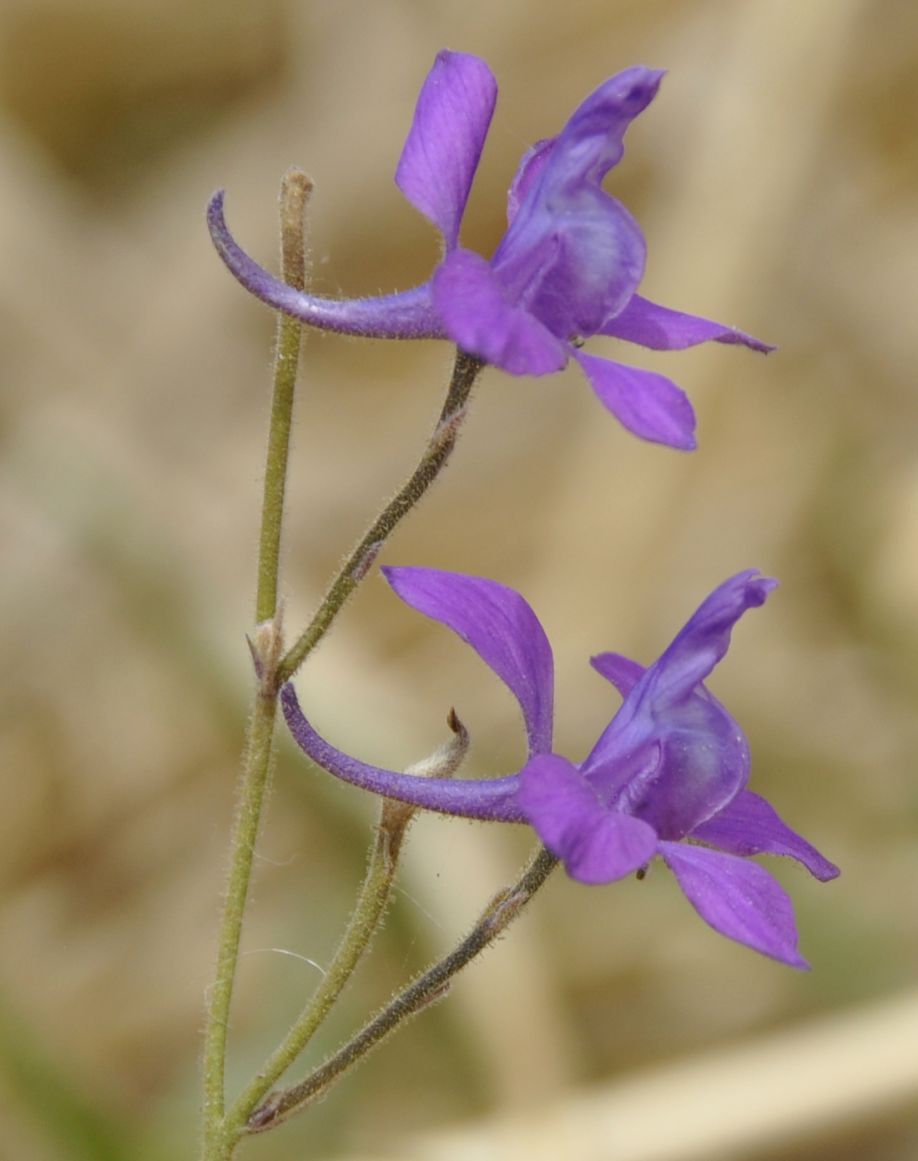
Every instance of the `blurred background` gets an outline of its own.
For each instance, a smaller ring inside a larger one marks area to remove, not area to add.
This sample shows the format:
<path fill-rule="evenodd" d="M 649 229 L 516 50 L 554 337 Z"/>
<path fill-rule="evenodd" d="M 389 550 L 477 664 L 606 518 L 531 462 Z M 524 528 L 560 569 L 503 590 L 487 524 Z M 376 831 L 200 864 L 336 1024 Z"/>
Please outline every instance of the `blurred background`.
<path fill-rule="evenodd" d="M 703 597 L 728 574 L 753 565 L 783 581 L 768 606 L 744 619 L 712 684 L 751 736 L 754 786 L 844 871 L 827 886 L 782 863 L 812 973 L 799 975 L 718 937 L 698 919 L 667 872 L 592 890 L 556 876 L 509 938 L 309 1115 L 247 1145 L 244 1157 L 556 1158 L 679 1161 L 689 1158 L 906 1161 L 918 1155 L 918 419 L 913 372 L 918 270 L 918 9 L 907 0 L 577 0 L 561 5 L 430 1 L 5 0 L 0 9 L 0 331 L 2 338 L 3 727 L 0 868 L 0 1156 L 38 1161 L 165 1159 L 195 1154 L 199 1042 L 251 676 L 247 650 L 274 319 L 232 281 L 212 251 L 202 218 L 208 196 L 223 185 L 230 227 L 259 261 L 275 262 L 277 183 L 297 163 L 317 182 L 310 220 L 316 290 L 348 296 L 406 287 L 427 278 L 438 256 L 436 234 L 403 200 L 391 180 L 421 82 L 441 46 L 484 55 L 502 92 L 464 228 L 464 244 L 488 254 L 502 235 L 505 192 L 520 155 L 611 73 L 636 62 L 669 69 L 659 98 L 629 133 L 627 157 L 608 184 L 640 220 L 649 242 L 648 297 L 745 328 L 781 348 L 769 359 L 723 345 L 659 357 L 632 347 L 622 357 L 673 375 L 698 408 L 700 451 L 688 456 L 638 442 L 603 412 L 576 371 L 535 381 L 486 372 L 453 467 L 385 550 L 382 562 L 453 568 L 494 577 L 521 589 L 542 617 L 556 649 L 559 751 L 580 759 L 611 715 L 610 691 L 586 664 L 590 653 L 611 648 L 650 662 Z M 412 466 L 438 409 L 451 359 L 445 343 L 383 344 L 314 336 L 307 341 L 298 411 L 284 584 L 290 630 L 301 627 L 345 550 Z M 453 704 L 473 733 L 472 774 L 513 770 L 523 755 L 523 735 L 511 697 L 452 634 L 402 607 L 374 575 L 297 681 L 312 720 L 339 745 L 379 765 L 406 766 L 440 743 Z M 331 954 L 364 866 L 374 804 L 315 770 L 284 744 L 261 850 L 231 1037 L 231 1084 L 242 1084 L 285 1028 Z M 414 971 L 453 943 L 494 890 L 515 875 L 532 842 L 525 831 L 422 817 L 411 833 L 389 922 L 313 1054 L 329 1050 Z"/>

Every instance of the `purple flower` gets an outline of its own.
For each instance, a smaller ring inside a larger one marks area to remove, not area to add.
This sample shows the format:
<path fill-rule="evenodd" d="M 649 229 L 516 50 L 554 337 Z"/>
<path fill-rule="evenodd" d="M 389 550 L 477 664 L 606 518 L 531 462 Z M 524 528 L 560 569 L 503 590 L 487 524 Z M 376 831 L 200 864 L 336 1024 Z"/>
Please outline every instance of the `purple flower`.
<path fill-rule="evenodd" d="M 791 902 L 777 880 L 746 857 L 761 853 L 791 856 L 822 881 L 833 878 L 839 870 L 779 818 L 768 802 L 746 789 L 750 763 L 746 739 L 735 721 L 702 683 L 727 650 L 733 626 L 744 612 L 763 603 L 776 582 L 748 570 L 727 580 L 704 601 L 659 659 L 647 669 L 619 654 L 605 653 L 593 658 L 591 664 L 621 692 L 624 702 L 580 766 L 552 752 L 553 662 L 550 644 L 533 610 L 517 592 L 490 580 L 420 568 L 384 568 L 389 584 L 407 604 L 454 629 L 507 685 L 521 706 L 529 743 L 529 759 L 518 773 L 495 779 L 441 782 L 372 767 L 340 752 L 319 736 L 303 715 L 291 684 L 281 692 L 285 718 L 298 744 L 311 759 L 337 777 L 380 794 L 433 810 L 475 819 L 530 823 L 573 878 L 589 884 L 607 883 L 644 868 L 656 854 L 663 859 L 700 915 L 717 931 L 794 967 L 808 966 L 799 954 Z"/>
<path fill-rule="evenodd" d="M 354 335 L 390 338 L 447 338 L 469 353 L 514 374 L 544 375 L 560 370 L 574 357 L 600 400 L 631 431 L 645 439 L 684 449 L 694 448 L 694 412 L 684 393 L 665 376 L 581 352 L 582 340 L 600 333 L 656 350 L 681 349 L 707 341 L 742 344 L 764 353 L 773 348 L 731 327 L 659 306 L 636 294 L 644 273 L 646 249 L 642 232 L 626 209 L 602 189 L 603 178 L 622 158 L 624 131 L 655 97 L 663 72 L 637 66 L 607 80 L 580 105 L 557 137 L 539 142 L 523 158 L 508 194 L 508 229 L 490 261 L 459 246 L 460 224 L 496 102 L 497 84 L 486 64 L 475 56 L 441 51 L 422 88 L 395 178 L 406 198 L 440 230 L 446 254 L 430 281 L 409 291 L 371 298 L 338 301 L 298 292 L 260 267 L 233 241 L 223 218 L 223 191 L 215 195 L 208 210 L 209 227 L 220 256 L 238 280 L 265 303 L 313 326 Z"/>

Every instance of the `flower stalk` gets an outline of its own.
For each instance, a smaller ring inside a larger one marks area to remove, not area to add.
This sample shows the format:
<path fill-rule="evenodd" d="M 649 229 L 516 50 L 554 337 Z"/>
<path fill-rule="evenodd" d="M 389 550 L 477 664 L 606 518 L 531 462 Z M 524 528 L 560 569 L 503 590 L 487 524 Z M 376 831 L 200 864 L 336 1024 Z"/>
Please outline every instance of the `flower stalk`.
<path fill-rule="evenodd" d="M 349 923 L 321 983 L 280 1045 L 234 1103 L 225 1120 L 235 1135 L 243 1132 L 247 1121 L 258 1104 L 303 1051 L 330 1012 L 381 925 L 390 902 L 399 857 L 408 828 L 416 813 L 415 808 L 384 798 L 364 879 Z M 452 711 L 448 720 L 454 737 L 442 749 L 412 769 L 415 774 L 447 779 L 456 772 L 468 749 L 468 733 Z"/>
<path fill-rule="evenodd" d="M 331 1087 L 408 1019 L 446 996 L 455 975 L 501 935 L 545 882 L 559 861 L 545 848 L 540 846 L 517 882 L 501 891 L 491 900 L 470 932 L 452 951 L 409 984 L 358 1033 L 300 1083 L 274 1094 L 254 1111 L 248 1119 L 246 1130 L 251 1135 L 275 1127 L 326 1094 Z"/>
<path fill-rule="evenodd" d="M 372 523 L 345 562 L 323 599 L 311 622 L 280 662 L 277 675 L 279 685 L 289 680 L 325 633 L 336 615 L 368 571 L 382 547 L 397 525 L 419 501 L 446 465 L 454 448 L 467 411 L 467 405 L 473 385 L 483 365 L 482 361 L 458 349 L 447 394 L 430 440 L 414 472 Z"/>

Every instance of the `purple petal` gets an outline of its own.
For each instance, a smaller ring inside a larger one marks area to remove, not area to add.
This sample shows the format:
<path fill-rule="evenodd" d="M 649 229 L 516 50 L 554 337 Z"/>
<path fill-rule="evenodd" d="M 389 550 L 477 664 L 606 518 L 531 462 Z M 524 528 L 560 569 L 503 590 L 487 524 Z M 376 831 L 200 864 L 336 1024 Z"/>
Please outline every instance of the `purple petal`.
<path fill-rule="evenodd" d="M 680 839 L 725 808 L 746 786 L 750 762 L 747 742 L 737 722 L 701 683 L 727 650 L 733 625 L 746 610 L 761 604 L 776 583 L 750 570 L 726 581 L 701 605 L 662 656 L 640 678 L 582 766 L 582 771 L 608 804 L 648 821 L 663 839 Z"/>
<path fill-rule="evenodd" d="M 663 72 L 636 66 L 612 77 L 591 94 L 574 112 L 560 135 L 537 142 L 522 158 L 508 195 L 508 225 L 511 223 L 552 160 L 552 172 L 545 178 L 550 190 L 538 191 L 531 200 L 557 202 L 558 192 L 581 193 L 584 185 L 598 187 L 604 176 L 621 158 L 624 151 L 623 136 L 631 122 L 650 102 L 656 94 Z"/>
<path fill-rule="evenodd" d="M 607 652 L 591 657 L 590 663 L 594 669 L 614 685 L 623 698 L 628 696 L 634 687 L 646 671 L 644 666 L 622 655 L 612 652 Z"/>
<path fill-rule="evenodd" d="M 580 364 L 598 398 L 626 428 L 641 438 L 683 450 L 692 450 L 696 445 L 694 434 L 695 414 L 685 393 L 664 376 L 648 371 L 625 366 L 616 362 L 574 351 L 574 356 Z"/>
<path fill-rule="evenodd" d="M 266 304 L 311 326 L 340 333 L 367 337 L 413 339 L 446 337 L 438 315 L 434 309 L 430 283 L 396 294 L 363 299 L 337 300 L 314 296 L 296 290 L 261 267 L 238 246 L 227 228 L 223 213 L 223 191 L 218 191 L 209 204 L 207 216 L 211 237 L 220 256 L 230 271 L 243 287 Z"/>
<path fill-rule="evenodd" d="M 604 808 L 587 782 L 570 762 L 553 754 L 533 757 L 520 773 L 519 803 L 525 815 L 549 850 L 563 860 L 570 876 L 589 885 L 614 881 L 645 865 L 655 853 L 657 842 L 655 833 L 650 826 L 628 815 Z"/>
<path fill-rule="evenodd" d="M 779 883 L 760 866 L 726 854 L 684 844 L 660 842 L 659 851 L 676 876 L 684 893 L 703 919 L 718 932 L 772 958 L 796 968 L 805 969 L 810 967 L 797 950 L 797 935 L 791 901 Z"/>
<path fill-rule="evenodd" d="M 568 348 L 528 311 L 508 301 L 489 264 L 477 254 L 457 248 L 448 255 L 435 274 L 433 282 L 434 303 L 447 334 L 461 349 L 513 374 L 545 375 L 560 370 L 568 360 Z"/>
<path fill-rule="evenodd" d="M 630 124 L 650 103 L 656 95 L 665 72 L 640 66 L 633 66 L 611 77 L 590 94 L 572 114 L 557 140 L 557 145 L 546 181 L 556 189 L 571 189 L 585 182 L 599 184 L 610 169 L 618 163 L 624 152 L 623 137 Z"/>
<path fill-rule="evenodd" d="M 594 334 L 608 314 L 618 312 L 632 296 L 643 276 L 646 259 L 646 244 L 639 225 L 623 205 L 597 187 L 589 186 L 551 198 L 541 197 L 542 185 L 537 181 L 534 194 L 522 204 L 492 260 L 493 270 L 508 299 L 521 303 L 560 339 L 572 340 Z"/>
<path fill-rule="evenodd" d="M 752 568 L 733 576 L 722 584 L 702 603 L 670 645 L 648 671 L 644 691 L 659 708 L 685 698 L 704 680 L 726 653 L 734 625 L 745 612 L 763 604 L 778 582 L 773 579 L 761 576 Z"/>
<path fill-rule="evenodd" d="M 551 648 L 540 622 L 527 602 L 514 590 L 491 580 L 431 569 L 383 567 L 382 571 L 397 595 L 415 609 L 447 625 L 472 647 L 515 695 L 523 712 L 531 753 L 543 753 L 551 750 L 553 702 L 553 660 Z"/>
<path fill-rule="evenodd" d="M 820 881 L 827 881 L 839 876 L 839 868 L 825 858 L 809 843 L 785 824 L 770 804 L 758 795 L 749 791 L 743 791 L 715 816 L 694 829 L 691 837 L 712 845 L 728 853 L 743 856 L 766 853 L 791 857 L 799 861 Z"/>
<path fill-rule="evenodd" d="M 529 149 L 521 160 L 508 192 L 507 207 L 507 221 L 509 226 L 515 217 L 528 192 L 542 172 L 557 142 L 557 138 L 550 138 L 538 142 Z"/>
<path fill-rule="evenodd" d="M 486 780 L 454 781 L 400 773 L 368 765 L 334 748 L 317 733 L 302 713 L 293 685 L 287 682 L 281 690 L 281 702 L 286 722 L 296 743 L 312 761 L 339 779 L 377 794 L 437 812 L 486 821 L 519 822 L 527 821 L 515 799 L 520 785 L 518 776 Z"/>
<path fill-rule="evenodd" d="M 662 839 L 678 840 L 691 832 L 731 801 L 749 781 L 749 755 L 746 739 L 731 715 L 703 689 L 658 714 L 653 703 L 642 698 L 637 686 L 582 766 L 582 772 L 610 806 L 647 821 Z"/>
<path fill-rule="evenodd" d="M 658 726 L 657 737 L 660 748 L 660 766 L 645 781 L 635 778 L 620 794 L 619 802 L 654 826 L 661 838 L 677 840 L 694 831 L 701 822 L 720 810 L 737 795 L 748 782 L 750 765 L 748 743 L 737 723 L 714 698 L 698 693 L 677 706 L 670 707 Z"/>
<path fill-rule="evenodd" d="M 656 350 L 680 350 L 709 341 L 732 344 L 741 344 L 762 353 L 773 351 L 774 347 L 736 329 L 716 322 L 660 306 L 635 294 L 621 312 L 605 322 L 597 332 Z"/>
<path fill-rule="evenodd" d="M 655 96 L 663 73 L 636 66 L 608 80 L 580 105 L 556 139 L 541 143 L 525 157 L 509 197 L 512 222 L 491 263 L 508 299 L 521 303 L 561 339 L 569 340 L 594 334 L 606 319 L 621 312 L 637 288 L 645 271 L 646 247 L 641 230 L 627 209 L 600 188 L 604 175 L 622 157 L 624 131 Z M 546 252 L 552 245 L 551 259 L 534 272 L 531 266 L 532 251 Z"/>
<path fill-rule="evenodd" d="M 395 180 L 405 197 L 443 233 L 448 250 L 456 246 L 462 216 L 496 103 L 497 84 L 485 61 L 473 55 L 443 51 L 438 55 L 419 95 L 412 125 L 397 168 Z"/>

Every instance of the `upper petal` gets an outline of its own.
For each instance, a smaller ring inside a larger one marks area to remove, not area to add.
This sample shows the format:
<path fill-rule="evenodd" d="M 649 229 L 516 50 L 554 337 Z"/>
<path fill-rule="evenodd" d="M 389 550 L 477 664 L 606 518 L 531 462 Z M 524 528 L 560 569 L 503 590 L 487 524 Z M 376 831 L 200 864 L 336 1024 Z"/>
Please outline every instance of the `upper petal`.
<path fill-rule="evenodd" d="M 457 247 L 449 254 L 436 272 L 433 283 L 434 303 L 447 334 L 461 349 L 513 374 L 544 375 L 560 370 L 568 362 L 568 348 L 537 318 L 526 309 L 509 300 L 488 263 L 477 254 Z"/>
<path fill-rule="evenodd" d="M 456 246 L 461 220 L 497 99 L 497 83 L 486 63 L 474 55 L 443 51 L 438 55 L 419 95 L 412 124 L 396 172 L 396 182 L 406 198 L 442 232 L 449 250 Z"/>
<path fill-rule="evenodd" d="M 624 152 L 623 137 L 631 122 L 649 105 L 656 95 L 665 72 L 641 66 L 633 66 L 611 77 L 590 94 L 572 114 L 559 136 L 544 181 L 554 190 L 571 189 L 583 182 L 598 184 L 610 169 L 618 163 Z"/>
<path fill-rule="evenodd" d="M 531 753 L 542 753 L 551 750 L 553 715 L 553 659 L 550 645 L 538 618 L 523 597 L 514 590 L 491 580 L 432 569 L 405 567 L 384 567 L 382 571 L 395 592 L 413 608 L 447 625 L 472 647 L 515 695 L 523 712 Z"/>
<path fill-rule="evenodd" d="M 742 791 L 735 799 L 714 816 L 694 829 L 691 837 L 741 857 L 764 853 L 787 856 L 799 860 L 819 881 L 827 881 L 840 875 L 839 868 L 824 857 L 809 843 L 784 823 L 770 804 L 758 795 L 749 791 Z"/>
<path fill-rule="evenodd" d="M 642 279 L 647 251 L 640 228 L 626 209 L 600 188 L 604 175 L 623 155 L 623 136 L 629 124 L 654 98 L 663 73 L 637 66 L 620 73 L 604 83 L 579 106 L 557 138 L 541 142 L 524 159 L 512 186 L 508 206 L 512 222 L 493 259 L 494 269 L 511 300 L 521 302 L 561 339 L 593 335 L 605 320 L 623 309 Z M 545 245 L 551 239 L 556 246 L 554 263 L 534 278 L 527 258 L 531 250 Z"/>
<path fill-rule="evenodd" d="M 229 270 L 245 289 L 270 306 L 311 326 L 340 333 L 367 337 L 411 339 L 446 337 L 440 319 L 434 308 L 430 283 L 401 293 L 371 298 L 334 300 L 311 295 L 295 289 L 260 266 L 238 246 L 228 229 L 223 214 L 223 191 L 218 191 L 211 200 L 207 214 L 209 230 L 216 249 Z"/>
<path fill-rule="evenodd" d="M 667 378 L 657 373 L 634 368 L 576 350 L 574 354 L 599 400 L 629 430 L 641 438 L 683 450 L 695 449 L 695 413 L 685 393 Z"/>
<path fill-rule="evenodd" d="M 302 713 L 293 685 L 287 682 L 281 690 L 281 703 L 287 724 L 294 739 L 302 751 L 318 765 L 339 779 L 383 796 L 438 812 L 487 821 L 516 822 L 526 821 L 516 800 L 519 784 L 518 776 L 486 780 L 459 781 L 438 779 L 401 773 L 371 766 L 339 751 L 317 733 Z"/>
<path fill-rule="evenodd" d="M 796 968 L 805 969 L 809 966 L 797 949 L 798 940 L 791 901 L 779 883 L 763 868 L 754 863 L 719 852 L 684 844 L 661 842 L 658 846 L 661 854 L 676 876 L 684 893 L 703 919 L 717 931 L 766 955 Z"/>
<path fill-rule="evenodd" d="M 531 759 L 520 773 L 519 803 L 525 815 L 549 850 L 563 860 L 570 876 L 587 884 L 605 883 L 621 878 L 647 863 L 656 851 L 656 835 L 650 826 L 633 817 L 604 807 L 588 783 L 570 762 L 555 755 L 540 755 Z"/>
<path fill-rule="evenodd" d="M 641 684 L 641 695 L 652 699 L 658 711 L 687 696 L 704 680 L 726 653 L 734 625 L 745 612 L 763 604 L 778 582 L 760 575 L 756 569 L 741 572 L 725 581 L 702 603 L 670 645 L 648 671 Z"/>
<path fill-rule="evenodd" d="M 623 136 L 630 123 L 653 100 L 664 72 L 636 66 L 615 75 L 600 86 L 577 107 L 559 136 L 540 140 L 528 150 L 521 160 L 508 195 L 508 225 L 512 223 L 522 205 L 530 201 L 530 193 L 552 159 L 553 171 L 545 178 L 545 188 L 531 199 L 544 202 L 566 188 L 575 190 L 585 184 L 598 186 L 607 172 L 620 160 L 624 150 Z"/>
<path fill-rule="evenodd" d="M 761 604 L 775 583 L 751 570 L 725 581 L 698 609 L 662 656 L 635 682 L 620 709 L 583 764 L 582 771 L 607 801 L 648 821 L 663 839 L 679 839 L 725 808 L 748 783 L 749 749 L 741 728 L 723 706 L 700 683 L 726 651 L 734 622 L 749 608 Z"/>
<path fill-rule="evenodd" d="M 689 314 L 666 308 L 634 294 L 620 312 L 603 323 L 598 332 L 656 350 L 680 350 L 709 341 L 744 345 L 762 353 L 773 351 L 774 347 L 732 327 Z"/>

